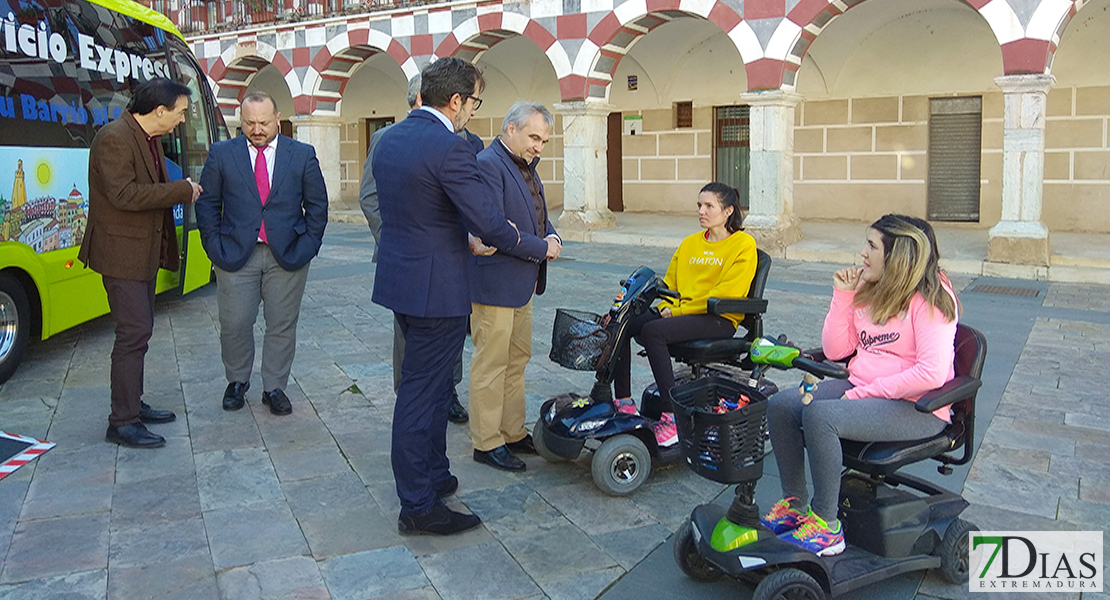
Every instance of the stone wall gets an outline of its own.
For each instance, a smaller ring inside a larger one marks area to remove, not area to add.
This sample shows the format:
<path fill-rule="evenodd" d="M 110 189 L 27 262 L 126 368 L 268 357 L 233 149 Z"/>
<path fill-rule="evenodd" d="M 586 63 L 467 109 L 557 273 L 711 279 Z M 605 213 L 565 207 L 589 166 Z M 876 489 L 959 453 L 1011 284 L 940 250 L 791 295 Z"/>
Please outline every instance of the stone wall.
<path fill-rule="evenodd" d="M 796 110 L 794 137 L 794 197 L 796 213 L 803 218 L 871 221 L 886 213 L 895 212 L 925 216 L 927 200 L 929 96 L 889 96 L 885 97 L 836 99 L 802 102 Z M 1001 213 L 1002 92 L 983 93 L 980 216 L 979 226 L 985 228 L 997 222 Z"/>
<path fill-rule="evenodd" d="M 622 156 L 623 198 L 625 210 L 629 212 L 673 212 L 686 213 L 695 210 L 698 190 L 714 178 L 713 157 L 713 107 L 694 107 L 692 128 L 675 128 L 673 110 L 665 109 L 626 111 L 623 116 L 639 115 L 643 117 L 643 134 L 622 136 Z"/>
<path fill-rule="evenodd" d="M 1056 87 L 1047 94 L 1047 113 L 1045 133 L 1045 177 L 1042 221 L 1051 231 L 1066 231 L 1110 233 L 1110 219 L 1106 218 L 1110 204 L 1110 146 L 1108 142 L 1108 122 L 1110 118 L 1110 86 L 1093 87 Z"/>

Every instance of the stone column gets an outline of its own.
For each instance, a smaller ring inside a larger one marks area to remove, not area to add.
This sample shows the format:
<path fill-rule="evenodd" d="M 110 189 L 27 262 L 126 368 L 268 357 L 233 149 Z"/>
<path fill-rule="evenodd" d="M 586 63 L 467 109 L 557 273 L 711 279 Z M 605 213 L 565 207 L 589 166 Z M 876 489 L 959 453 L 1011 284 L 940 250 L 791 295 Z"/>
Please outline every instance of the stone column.
<path fill-rule="evenodd" d="M 329 207 L 333 207 L 341 200 L 340 146 L 342 119 L 338 117 L 332 117 L 305 115 L 297 115 L 290 118 L 294 128 L 294 139 L 312 145 L 315 149 L 327 189 Z"/>
<path fill-rule="evenodd" d="M 741 94 L 741 102 L 750 105 L 750 159 L 749 192 L 750 210 L 745 222 L 745 230 L 755 238 L 760 248 L 777 257 L 785 257 L 785 248 L 803 238 L 798 218 L 793 211 L 793 134 L 795 107 L 801 99 L 799 95 L 774 90 Z"/>
<path fill-rule="evenodd" d="M 1049 74 L 1000 76 L 994 80 L 1004 93 L 1004 117 L 1001 221 L 989 230 L 988 262 L 1047 267 L 1049 263 L 1049 248 L 1048 229 L 1041 223 L 1043 193 L 1046 102 L 1047 91 L 1055 85 L 1055 78 Z"/>
<path fill-rule="evenodd" d="M 615 226 L 615 217 L 608 208 L 607 183 L 607 118 L 614 108 L 608 104 L 590 101 L 574 101 L 554 104 L 554 110 L 562 116 L 563 153 L 564 207 L 558 225 L 561 237 L 572 239 L 584 239 L 587 232 Z"/>

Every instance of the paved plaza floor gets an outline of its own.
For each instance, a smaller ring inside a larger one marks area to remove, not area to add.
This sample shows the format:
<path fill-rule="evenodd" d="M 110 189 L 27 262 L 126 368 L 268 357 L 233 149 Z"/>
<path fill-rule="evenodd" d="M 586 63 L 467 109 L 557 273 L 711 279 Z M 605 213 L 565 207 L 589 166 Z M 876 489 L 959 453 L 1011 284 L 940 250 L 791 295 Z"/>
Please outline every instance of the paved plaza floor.
<path fill-rule="evenodd" d="M 749 598 L 753 589 L 730 580 L 704 585 L 685 579 L 671 558 L 671 536 L 697 503 L 728 501 L 730 491 L 679 466 L 657 468 L 643 488 L 623 499 L 604 496 L 591 482 L 588 453 L 574 463 L 551 464 L 527 455 L 528 471 L 512 475 L 473 462 L 467 426 L 449 425 L 448 452 L 461 486 L 449 505 L 481 515 L 483 527 L 449 538 L 399 537 L 396 528 L 398 505 L 388 458 L 393 399 L 391 368 L 392 314 L 371 302 L 373 241 L 365 225 L 330 223 L 321 255 L 313 262 L 303 306 L 289 395 L 294 414 L 276 418 L 261 403 L 257 365 L 246 409 L 228 414 L 219 405 L 225 382 L 220 356 L 214 284 L 183 297 L 159 297 L 146 371 L 146 402 L 178 413 L 176 423 L 150 426 L 168 439 L 162 450 L 132 450 L 103 442 L 109 403 L 109 358 L 113 336 L 110 320 L 104 317 L 32 346 L 21 369 L 0 388 L 0 429 L 55 441 L 57 447 L 0 482 L 0 599 L 108 598 L 255 599 L 592 599 Z M 1110 397 L 1102 371 L 1110 361 L 1110 286 L 998 279 L 954 273 L 965 322 L 985 332 L 990 346 L 977 415 L 978 454 L 972 464 L 943 479 L 930 464 L 911 470 L 960 492 L 973 504 L 964 515 L 985 530 L 1110 530 Z M 561 260 L 551 264 L 547 294 L 536 298 L 532 361 L 526 371 L 529 425 L 545 398 L 568 391 L 587 392 L 594 375 L 563 369 L 547 359 L 556 307 L 602 312 L 612 300 L 619 279 L 641 264 L 664 271 L 673 248 L 605 243 L 567 243 Z M 785 333 L 802 346 L 817 345 L 836 264 L 775 260 L 768 285 L 767 333 Z M 931 574 L 912 574 L 869 587 L 851 598 L 970 598 L 966 586 L 950 586 Z M 771 460 L 756 495 L 763 507 L 777 499 L 778 480 Z M 636 359 L 634 390 L 652 381 L 645 359 Z M 985 284 L 1033 291 L 1036 295 L 1006 295 L 975 290 Z M 772 377 L 782 385 L 797 383 L 800 374 L 778 372 Z M 1079 598 L 1078 593 L 1042 595 L 1046 598 Z M 466 403 L 466 379 L 458 390 Z"/>

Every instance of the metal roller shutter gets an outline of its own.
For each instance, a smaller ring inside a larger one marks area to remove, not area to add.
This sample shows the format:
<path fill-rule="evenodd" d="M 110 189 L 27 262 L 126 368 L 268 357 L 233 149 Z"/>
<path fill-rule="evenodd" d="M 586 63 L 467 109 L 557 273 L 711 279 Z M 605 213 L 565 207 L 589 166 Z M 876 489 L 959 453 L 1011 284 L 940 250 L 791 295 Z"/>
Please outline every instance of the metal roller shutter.
<path fill-rule="evenodd" d="M 928 162 L 928 219 L 934 221 L 979 222 L 980 202 L 982 111 L 982 97 L 931 99 L 930 107 Z"/>

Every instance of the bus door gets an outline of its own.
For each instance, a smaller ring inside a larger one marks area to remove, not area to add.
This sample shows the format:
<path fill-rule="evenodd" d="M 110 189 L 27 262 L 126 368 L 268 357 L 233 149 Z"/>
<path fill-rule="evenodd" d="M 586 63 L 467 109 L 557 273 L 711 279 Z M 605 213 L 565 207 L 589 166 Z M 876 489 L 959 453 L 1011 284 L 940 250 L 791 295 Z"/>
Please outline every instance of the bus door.
<path fill-rule="evenodd" d="M 189 109 L 185 122 L 178 127 L 173 134 L 162 136 L 163 146 L 168 162 L 174 162 L 181 179 L 187 177 L 199 184 L 210 145 L 213 139 L 212 133 L 219 130 L 211 108 L 216 104 L 207 95 L 207 87 L 201 85 L 201 74 L 197 68 L 180 49 L 176 48 L 177 39 L 168 39 L 170 64 L 175 80 L 187 86 L 192 92 Z M 179 245 L 182 255 L 182 271 L 180 281 L 180 293 L 185 294 L 205 285 L 211 281 L 212 263 L 202 248 L 196 224 L 194 205 L 175 206 L 175 220 L 179 228 Z"/>

